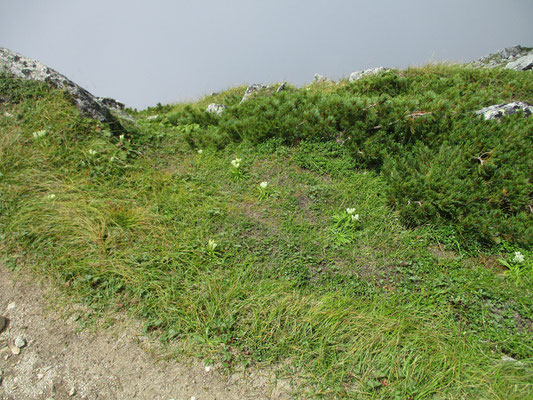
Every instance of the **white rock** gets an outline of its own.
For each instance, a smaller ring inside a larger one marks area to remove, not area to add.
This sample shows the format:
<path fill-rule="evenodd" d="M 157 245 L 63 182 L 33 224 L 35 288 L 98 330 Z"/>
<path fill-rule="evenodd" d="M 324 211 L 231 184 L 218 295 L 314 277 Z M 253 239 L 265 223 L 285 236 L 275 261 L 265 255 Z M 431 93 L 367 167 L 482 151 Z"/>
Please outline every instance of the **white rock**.
<path fill-rule="evenodd" d="M 10 303 L 7 306 L 7 310 L 11 310 L 15 308 L 16 307 L 16 303 L 14 302 Z"/>
<path fill-rule="evenodd" d="M 267 86 L 260 84 L 251 84 L 253 85 L 249 85 L 246 90 L 240 103 L 242 103 L 248 99 L 250 95 L 254 93 L 262 90 L 268 88 Z"/>
<path fill-rule="evenodd" d="M 21 353 L 21 349 L 18 347 L 11 347 L 11 353 L 14 355 L 19 355 Z"/>
<path fill-rule="evenodd" d="M 25 339 L 21 336 L 17 336 L 14 342 L 14 343 L 17 348 L 21 348 L 25 347 L 27 343 Z"/>
<path fill-rule="evenodd" d="M 367 70 L 356 71 L 350 74 L 349 81 L 352 82 L 356 81 L 366 76 L 373 75 L 386 70 L 384 67 L 375 67 L 377 68 L 365 69 Z"/>
<path fill-rule="evenodd" d="M 210 372 L 211 368 L 211 366 L 206 366 L 205 369 L 206 372 Z"/>
<path fill-rule="evenodd" d="M 210 113 L 214 113 L 219 116 L 221 116 L 224 111 L 227 107 L 223 104 L 220 104 L 213 103 L 209 104 L 206 110 L 206 112 Z"/>
<path fill-rule="evenodd" d="M 508 63 L 505 67 L 505 69 L 509 69 L 518 71 L 529 70 L 533 69 L 533 54 L 529 54 L 529 55 L 524 56 L 517 59 L 513 61 Z"/>
<path fill-rule="evenodd" d="M 527 103 L 523 102 L 513 102 L 511 103 L 506 103 L 490 106 L 477 111 L 476 112 L 477 115 L 483 115 L 485 120 L 498 119 L 505 115 L 513 114 L 519 111 L 523 111 L 524 115 L 527 117 L 533 113 L 533 106 Z"/>

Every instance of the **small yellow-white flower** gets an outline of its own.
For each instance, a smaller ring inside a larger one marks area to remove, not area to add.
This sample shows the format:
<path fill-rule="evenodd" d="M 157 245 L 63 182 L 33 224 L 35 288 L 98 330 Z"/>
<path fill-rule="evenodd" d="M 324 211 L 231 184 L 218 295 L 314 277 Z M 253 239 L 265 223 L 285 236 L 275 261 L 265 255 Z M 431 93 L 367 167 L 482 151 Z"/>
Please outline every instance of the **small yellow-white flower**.
<path fill-rule="evenodd" d="M 231 163 L 235 168 L 239 168 L 240 167 L 241 159 L 239 158 L 237 158 L 233 160 L 232 159 Z"/>
<path fill-rule="evenodd" d="M 47 197 L 47 199 L 51 200 L 55 199 L 56 195 L 54 194 L 49 194 Z"/>
<path fill-rule="evenodd" d="M 524 256 L 520 251 L 517 251 L 513 254 L 515 254 L 515 256 L 513 260 L 515 262 L 521 263 L 524 262 L 525 257 Z"/>
<path fill-rule="evenodd" d="M 119 141 L 122 142 L 123 142 L 125 137 L 124 134 L 121 134 L 119 137 Z"/>
<path fill-rule="evenodd" d="M 198 154 L 202 154 L 203 152 L 203 150 L 202 149 L 198 149 L 197 152 Z"/>
<path fill-rule="evenodd" d="M 354 221 L 359 221 L 360 217 L 359 218 L 359 214 L 352 214 L 351 216 L 351 220 Z"/>
<path fill-rule="evenodd" d="M 261 189 L 266 189 L 268 186 L 268 182 L 266 181 L 262 181 L 264 182 L 261 182 L 259 186 L 260 186 Z"/>
<path fill-rule="evenodd" d="M 39 131 L 33 132 L 33 137 L 36 139 L 41 138 L 47 135 L 49 133 L 45 130 L 41 130 Z"/>
<path fill-rule="evenodd" d="M 208 242 L 208 243 L 207 247 L 209 251 L 214 251 L 215 249 L 218 245 L 214 240 L 210 239 Z"/>
<path fill-rule="evenodd" d="M 354 214 L 355 210 L 355 208 L 346 208 L 346 212 L 350 215 Z"/>
<path fill-rule="evenodd" d="M 88 155 L 94 156 L 98 153 L 94 150 L 93 149 L 89 149 L 88 153 L 90 154 Z"/>

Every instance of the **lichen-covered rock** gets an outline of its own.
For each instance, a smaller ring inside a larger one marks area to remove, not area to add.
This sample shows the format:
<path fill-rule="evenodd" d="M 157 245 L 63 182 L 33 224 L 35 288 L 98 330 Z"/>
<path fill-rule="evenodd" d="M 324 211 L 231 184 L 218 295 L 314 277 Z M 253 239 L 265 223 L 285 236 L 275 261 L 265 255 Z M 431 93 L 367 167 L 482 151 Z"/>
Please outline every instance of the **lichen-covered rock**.
<path fill-rule="evenodd" d="M 365 69 L 367 70 L 356 71 L 350 74 L 349 79 L 350 83 L 358 80 L 366 76 L 378 74 L 379 73 L 386 70 L 386 68 L 382 67 L 375 67 L 377 68 Z"/>
<path fill-rule="evenodd" d="M 505 69 L 509 69 L 519 71 L 529 70 L 533 69 L 533 53 L 523 56 L 519 58 L 514 61 L 509 62 L 505 67 Z"/>
<path fill-rule="evenodd" d="M 1 70 L 21 79 L 45 82 L 54 87 L 65 90 L 71 95 L 74 102 L 77 107 L 84 115 L 102 122 L 114 124 L 118 122 L 114 115 L 112 115 L 109 108 L 105 103 L 113 103 L 114 105 L 122 104 L 110 99 L 100 100 L 94 96 L 92 94 L 53 69 L 46 66 L 38 61 L 28 58 L 4 48 L 0 48 L 0 70 Z"/>
<path fill-rule="evenodd" d="M 242 103 L 248 99 L 252 94 L 268 88 L 268 86 L 261 84 L 251 84 L 253 85 L 249 85 L 246 90 L 240 103 Z"/>
<path fill-rule="evenodd" d="M 498 119 L 505 115 L 513 114 L 521 110 L 527 118 L 533 113 L 533 106 L 527 103 L 523 102 L 513 102 L 511 103 L 507 103 L 490 106 L 477 111 L 476 112 L 477 115 L 483 115 L 485 120 Z"/>
<path fill-rule="evenodd" d="M 224 111 L 227 107 L 223 104 L 220 104 L 213 103 L 209 104 L 206 110 L 206 112 L 210 113 L 214 113 L 219 116 L 221 116 Z"/>

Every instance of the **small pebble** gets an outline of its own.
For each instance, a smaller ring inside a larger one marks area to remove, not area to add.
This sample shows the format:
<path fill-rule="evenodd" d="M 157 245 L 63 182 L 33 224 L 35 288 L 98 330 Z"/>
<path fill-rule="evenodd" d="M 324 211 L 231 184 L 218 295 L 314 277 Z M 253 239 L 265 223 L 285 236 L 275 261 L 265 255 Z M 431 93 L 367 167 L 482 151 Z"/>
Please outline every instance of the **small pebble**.
<path fill-rule="evenodd" d="M 15 339 L 14 343 L 17 348 L 21 348 L 25 347 L 27 343 L 25 339 L 23 337 L 19 336 Z"/>
<path fill-rule="evenodd" d="M 68 394 L 69 394 L 70 397 L 74 396 L 76 394 L 76 390 L 75 388 L 71 388 L 71 389 Z"/>
<path fill-rule="evenodd" d="M 40 373 L 38 375 L 37 373 L 37 377 L 40 381 L 44 376 L 44 374 Z"/>
<path fill-rule="evenodd" d="M 206 366 L 205 369 L 206 372 L 210 372 L 211 368 L 211 366 Z"/>
<path fill-rule="evenodd" d="M 11 350 L 12 354 L 15 355 L 19 355 L 21 353 L 21 349 L 17 347 L 12 347 Z"/>
<path fill-rule="evenodd" d="M 7 306 L 7 310 L 11 310 L 15 308 L 16 307 L 16 303 L 14 302 L 10 303 Z"/>

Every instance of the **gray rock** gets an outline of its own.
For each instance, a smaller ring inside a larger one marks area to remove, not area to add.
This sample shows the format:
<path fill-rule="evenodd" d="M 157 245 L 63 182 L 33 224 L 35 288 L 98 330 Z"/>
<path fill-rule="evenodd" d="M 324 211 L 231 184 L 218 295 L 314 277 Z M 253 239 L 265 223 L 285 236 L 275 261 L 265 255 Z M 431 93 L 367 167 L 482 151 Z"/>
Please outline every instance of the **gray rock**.
<path fill-rule="evenodd" d="M 526 117 L 529 117 L 533 112 L 533 106 L 527 103 L 521 102 L 513 102 L 511 103 L 507 103 L 490 106 L 477 111 L 476 112 L 477 115 L 483 115 L 485 120 L 498 119 L 505 115 L 513 114 L 519 111 L 523 111 Z"/>
<path fill-rule="evenodd" d="M 17 348 L 21 348 L 25 347 L 27 343 L 25 339 L 21 336 L 17 336 L 15 340 L 14 339 L 14 343 Z"/>
<path fill-rule="evenodd" d="M 386 70 L 386 68 L 382 67 L 375 67 L 377 68 L 365 69 L 367 70 L 356 71 L 350 74 L 349 79 L 350 83 L 358 80 L 366 76 L 378 74 L 379 73 Z"/>
<path fill-rule="evenodd" d="M 517 46 L 509 47 L 505 48 L 498 53 L 501 57 L 507 59 L 513 57 L 515 57 L 523 53 L 524 49 L 522 46 L 518 45 Z"/>
<path fill-rule="evenodd" d="M 258 92 L 267 88 L 267 86 L 260 84 L 251 84 L 253 85 L 249 85 L 246 90 L 240 103 L 242 103 L 248 99 L 252 94 Z"/>
<path fill-rule="evenodd" d="M 276 91 L 276 93 L 278 93 L 284 90 L 285 90 L 286 84 L 286 82 L 283 82 L 283 84 L 282 82 Z"/>
<path fill-rule="evenodd" d="M 505 67 L 505 69 L 509 69 L 517 71 L 529 70 L 533 69 L 533 53 L 530 54 L 519 58 L 518 58 L 514 61 L 508 63 Z"/>
<path fill-rule="evenodd" d="M 518 46 L 508 47 L 498 52 L 484 56 L 480 58 L 469 63 L 469 65 L 477 68 L 481 67 L 483 68 L 506 67 L 510 63 L 516 61 L 524 56 L 533 55 L 533 49 L 524 47 L 517 45 Z"/>
<path fill-rule="evenodd" d="M 213 103 L 209 104 L 206 110 L 206 112 L 210 113 L 214 113 L 219 116 L 221 116 L 224 111 L 224 110 L 228 107 L 223 104 L 220 104 Z"/>
<path fill-rule="evenodd" d="M 316 73 L 314 76 L 313 83 L 335 83 L 335 81 L 329 78 Z"/>
<path fill-rule="evenodd" d="M 70 80 L 68 78 L 38 61 L 28 58 L 4 48 L 0 48 L 0 70 L 4 71 L 16 77 L 26 80 L 32 80 L 45 82 L 54 87 L 65 90 L 71 95 L 76 106 L 84 115 L 105 123 L 118 123 L 117 119 L 111 113 L 108 107 L 104 102 L 108 104 L 112 103 L 121 104 L 111 99 L 100 100 L 89 92 Z"/>
<path fill-rule="evenodd" d="M 4 330 L 7 324 L 7 319 L 5 317 L 1 316 L 0 317 L 0 333 Z"/>

